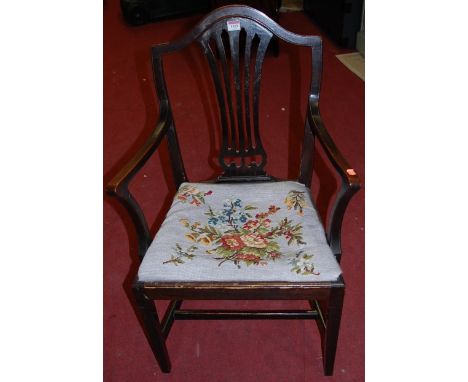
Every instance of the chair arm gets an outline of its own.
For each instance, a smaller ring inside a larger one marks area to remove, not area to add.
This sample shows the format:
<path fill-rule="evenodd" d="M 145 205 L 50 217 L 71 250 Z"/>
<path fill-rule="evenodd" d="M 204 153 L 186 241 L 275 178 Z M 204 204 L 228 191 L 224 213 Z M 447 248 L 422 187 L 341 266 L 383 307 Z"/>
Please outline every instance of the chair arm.
<path fill-rule="evenodd" d="M 148 225 L 143 212 L 141 208 L 130 192 L 128 186 L 131 180 L 156 150 L 167 132 L 172 122 L 171 116 L 167 111 L 163 110 L 160 118 L 156 126 L 151 135 L 135 155 L 113 178 L 106 187 L 106 192 L 112 196 L 116 197 L 126 209 L 130 216 L 135 227 L 138 239 L 138 253 L 140 260 L 142 260 L 151 242 L 151 236 Z"/>
<path fill-rule="evenodd" d="M 151 135 L 130 161 L 116 174 L 106 187 L 107 192 L 112 195 L 116 195 L 128 188 L 128 185 L 131 180 L 156 150 L 169 129 L 172 120 L 168 112 L 166 111 L 161 116 L 156 126 Z"/>
<path fill-rule="evenodd" d="M 309 98 L 308 120 L 313 133 L 318 139 L 326 154 L 333 166 L 341 177 L 342 182 L 331 211 L 326 231 L 328 241 L 332 250 L 338 261 L 341 259 L 341 229 L 343 217 L 348 204 L 351 198 L 361 187 L 360 180 L 355 170 L 349 164 L 337 147 L 327 130 L 320 116 L 317 99 Z"/>

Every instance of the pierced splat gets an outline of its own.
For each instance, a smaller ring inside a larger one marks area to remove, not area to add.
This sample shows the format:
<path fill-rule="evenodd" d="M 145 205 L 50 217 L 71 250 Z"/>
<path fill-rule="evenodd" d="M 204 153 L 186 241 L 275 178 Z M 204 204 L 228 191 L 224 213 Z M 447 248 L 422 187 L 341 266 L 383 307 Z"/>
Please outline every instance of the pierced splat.
<path fill-rule="evenodd" d="M 240 18 L 221 20 L 200 36 L 199 41 L 208 60 L 216 91 L 219 107 L 222 132 L 222 146 L 219 158 L 222 167 L 224 171 L 223 176 L 254 176 L 265 175 L 266 154 L 261 141 L 259 130 L 259 98 L 262 66 L 267 48 L 273 36 L 271 32 L 251 20 Z"/>

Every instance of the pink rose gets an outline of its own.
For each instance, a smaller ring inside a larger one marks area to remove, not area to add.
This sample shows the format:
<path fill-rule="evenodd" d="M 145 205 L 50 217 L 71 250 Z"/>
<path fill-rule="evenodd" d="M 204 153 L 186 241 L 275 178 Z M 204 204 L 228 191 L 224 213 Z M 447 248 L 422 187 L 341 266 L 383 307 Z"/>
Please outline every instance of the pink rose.
<path fill-rule="evenodd" d="M 242 235 L 240 238 L 245 245 L 249 247 L 258 248 L 264 248 L 266 247 L 268 243 L 266 239 L 260 235 L 255 234 L 251 233 L 252 234 Z"/>

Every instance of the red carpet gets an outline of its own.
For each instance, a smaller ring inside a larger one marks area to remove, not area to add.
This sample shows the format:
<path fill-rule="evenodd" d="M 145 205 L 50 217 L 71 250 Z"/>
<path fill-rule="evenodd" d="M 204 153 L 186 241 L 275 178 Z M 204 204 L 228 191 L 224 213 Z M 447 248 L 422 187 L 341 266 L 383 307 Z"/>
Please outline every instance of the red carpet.
<path fill-rule="evenodd" d="M 347 286 L 341 331 L 336 359 L 334 377 L 323 377 L 318 331 L 314 322 L 294 321 L 176 321 L 167 342 L 172 361 L 172 373 L 167 375 L 161 373 L 135 316 L 126 291 L 135 274 L 137 265 L 134 234 L 130 228 L 129 219 L 115 201 L 105 197 L 104 213 L 104 381 L 204 381 L 344 381 L 364 381 L 364 189 L 351 202 L 344 219 L 342 267 Z M 135 28 L 124 25 L 117 0 L 109 0 L 104 7 L 104 166 L 106 182 L 147 137 L 158 114 L 153 87 L 150 59 L 150 45 L 178 38 L 200 19 L 200 15 L 155 23 Z M 268 56 L 265 61 L 262 88 L 261 119 L 262 137 L 268 156 L 267 172 L 282 178 L 297 177 L 299 164 L 298 149 L 303 125 L 309 79 L 310 51 L 282 44 L 279 57 Z M 212 146 L 219 136 L 216 126 L 215 102 L 205 64 L 195 46 L 187 52 L 167 57 L 165 70 L 186 168 L 191 181 L 207 179 L 215 175 L 217 150 Z M 327 127 L 348 160 L 364 181 L 364 83 L 336 59 L 335 54 L 345 53 L 324 36 L 324 65 L 321 99 L 321 112 Z M 174 192 L 166 148 L 164 144 L 134 180 L 132 190 L 139 200 L 154 233 L 161 223 Z M 318 158 L 318 175 L 313 190 L 317 192 L 319 208 L 322 214 L 337 184 L 325 161 Z M 186 302 L 186 307 L 200 306 L 278 308 L 307 306 L 305 302 Z M 301 34 L 323 34 L 305 14 L 289 13 L 280 15 L 280 25 Z M 157 307 L 164 308 L 167 303 L 161 302 Z"/>

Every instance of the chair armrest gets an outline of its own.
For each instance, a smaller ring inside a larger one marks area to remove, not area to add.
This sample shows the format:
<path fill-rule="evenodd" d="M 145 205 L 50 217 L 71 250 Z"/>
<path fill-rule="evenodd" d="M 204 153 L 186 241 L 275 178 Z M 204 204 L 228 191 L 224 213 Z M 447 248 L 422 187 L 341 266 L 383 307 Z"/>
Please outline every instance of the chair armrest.
<path fill-rule="evenodd" d="M 308 116 L 310 125 L 313 130 L 314 135 L 318 138 L 328 158 L 344 181 L 348 183 L 350 187 L 356 187 L 360 188 L 360 180 L 356 172 L 349 164 L 337 147 L 332 138 L 325 127 L 325 126 L 319 112 L 318 105 L 316 102 L 310 102 L 309 105 Z"/>
<path fill-rule="evenodd" d="M 130 161 L 116 174 L 106 187 L 107 192 L 112 195 L 116 195 L 120 193 L 125 193 L 129 183 L 131 180 L 156 150 L 169 129 L 172 120 L 168 112 L 164 111 L 151 135 Z"/>
<path fill-rule="evenodd" d="M 156 126 L 151 135 L 135 155 L 113 178 L 106 187 L 106 192 L 112 196 L 116 197 L 126 209 L 130 216 L 135 227 L 138 239 L 138 253 L 140 260 L 142 260 L 151 242 L 151 236 L 149 228 L 143 212 L 141 208 L 128 189 L 128 185 L 132 179 L 156 150 L 164 137 L 168 131 L 172 121 L 170 114 L 166 109 L 162 109 L 160 118 Z"/>
<path fill-rule="evenodd" d="M 309 100 L 308 117 L 309 123 L 313 133 L 318 139 L 326 154 L 333 166 L 341 177 L 342 182 L 331 211 L 326 231 L 329 244 L 338 261 L 341 259 L 341 229 L 343 217 L 348 204 L 352 196 L 359 190 L 361 186 L 359 177 L 356 172 L 349 164 L 337 147 L 327 130 L 320 116 L 317 99 L 311 97 Z"/>

